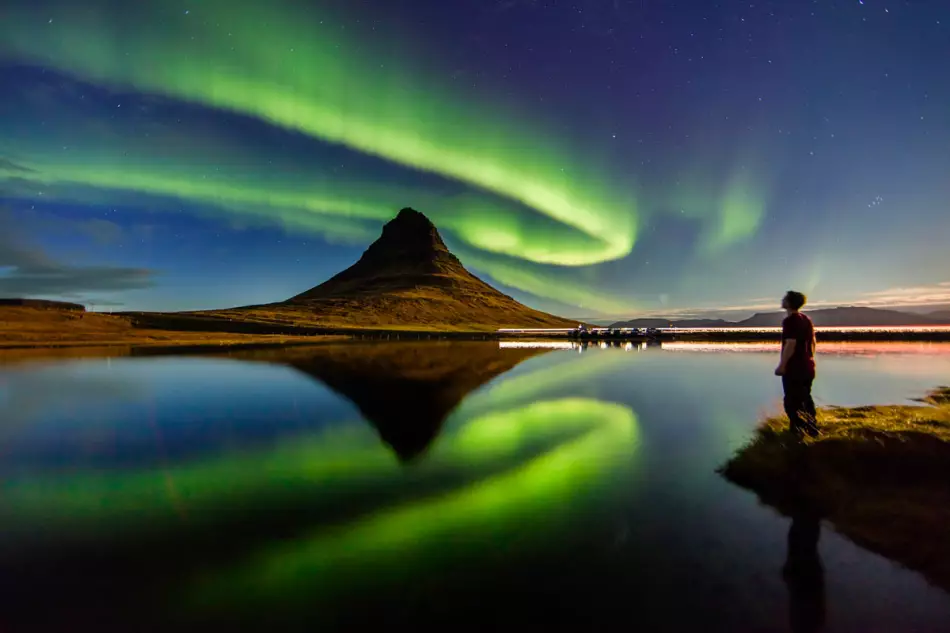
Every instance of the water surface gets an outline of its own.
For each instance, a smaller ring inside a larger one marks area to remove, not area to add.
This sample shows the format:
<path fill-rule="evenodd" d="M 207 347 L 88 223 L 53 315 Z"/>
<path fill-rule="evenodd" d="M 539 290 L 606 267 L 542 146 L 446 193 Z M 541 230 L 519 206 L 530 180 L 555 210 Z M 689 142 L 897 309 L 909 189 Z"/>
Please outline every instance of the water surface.
<path fill-rule="evenodd" d="M 772 374 L 778 348 L 768 345 L 669 344 L 662 348 L 558 349 L 491 343 L 337 345 L 210 357 L 197 356 L 43 361 L 0 365 L 0 565 L 0 622 L 13 630 L 347 630 L 368 625 L 506 629 L 549 624 L 596 630 L 639 628 L 650 630 L 784 631 L 798 607 L 781 577 L 790 522 L 714 472 L 748 437 L 762 413 L 779 411 L 780 384 Z M 824 569 L 825 631 L 938 630 L 950 621 L 950 598 L 917 575 L 850 543 L 824 526 L 819 547 Z M 823 344 L 815 395 L 820 405 L 907 402 L 950 377 L 950 345 L 921 343 Z"/>

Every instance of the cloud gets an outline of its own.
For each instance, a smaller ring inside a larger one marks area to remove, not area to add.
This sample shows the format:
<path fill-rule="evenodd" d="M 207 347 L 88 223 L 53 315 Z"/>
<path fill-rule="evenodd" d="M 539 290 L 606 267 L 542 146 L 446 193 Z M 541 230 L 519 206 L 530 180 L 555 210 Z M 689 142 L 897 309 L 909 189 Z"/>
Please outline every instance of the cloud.
<path fill-rule="evenodd" d="M 153 286 L 151 271 L 140 269 L 113 267 L 75 267 L 61 266 L 55 269 L 47 269 L 40 271 L 21 268 L 16 268 L 10 273 L 0 275 L 0 295 L 17 296 L 38 296 L 61 295 L 65 293 L 108 292 L 141 289 Z"/>
<path fill-rule="evenodd" d="M 124 233 L 123 229 L 117 224 L 108 220 L 98 219 L 93 219 L 84 221 L 78 223 L 76 228 L 81 232 L 94 240 L 100 244 L 109 244 L 117 242 L 121 239 Z"/>
<path fill-rule="evenodd" d="M 17 233 L 13 215 L 0 209 L 0 296 L 23 296 L 78 295 L 89 292 L 109 292 L 149 288 L 154 285 L 153 272 L 147 269 L 107 266 L 74 266 L 57 261 L 38 246 L 29 244 Z M 100 227 L 96 230 L 107 232 L 111 230 Z"/>
<path fill-rule="evenodd" d="M 34 173 L 35 170 L 26 167 L 13 162 L 7 159 L 0 157 L 0 171 L 26 173 Z"/>
<path fill-rule="evenodd" d="M 49 235 L 80 235 L 88 238 L 100 245 L 112 244 L 120 241 L 125 235 L 125 229 L 115 222 L 99 218 L 77 219 L 62 216 L 57 214 L 32 209 L 30 210 L 17 210 L 17 227 L 28 227 L 28 232 Z M 133 227 L 134 232 L 141 237 L 145 237 L 137 229 Z"/>
<path fill-rule="evenodd" d="M 932 285 L 901 287 L 867 293 L 868 300 L 909 305 L 925 305 L 933 303 L 942 303 L 950 301 L 950 281 Z"/>

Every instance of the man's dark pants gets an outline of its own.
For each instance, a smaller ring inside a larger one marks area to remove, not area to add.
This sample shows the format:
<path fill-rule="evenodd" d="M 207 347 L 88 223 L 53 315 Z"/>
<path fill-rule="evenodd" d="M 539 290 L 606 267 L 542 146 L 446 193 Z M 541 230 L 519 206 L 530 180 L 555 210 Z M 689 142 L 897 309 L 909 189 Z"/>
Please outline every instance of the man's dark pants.
<path fill-rule="evenodd" d="M 787 375 L 782 377 L 782 381 L 784 393 L 784 409 L 789 419 L 791 431 L 805 431 L 810 428 L 817 429 L 817 414 L 815 404 L 811 394 L 812 385 L 814 380 L 814 376 L 805 376 Z"/>

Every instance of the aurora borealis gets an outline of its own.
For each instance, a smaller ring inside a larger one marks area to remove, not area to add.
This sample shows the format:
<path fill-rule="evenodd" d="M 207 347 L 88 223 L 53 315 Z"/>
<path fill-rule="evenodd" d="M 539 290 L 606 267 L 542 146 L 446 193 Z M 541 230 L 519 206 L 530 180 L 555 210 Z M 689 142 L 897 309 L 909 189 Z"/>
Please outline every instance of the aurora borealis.
<path fill-rule="evenodd" d="M 940 288 L 950 261 L 941 245 L 949 233 L 949 89 L 933 60 L 949 52 L 950 9 L 847 1 L 805 6 L 727 2 L 715 7 L 649 7 L 639 2 L 382 2 L 302 1 L 226 3 L 221 0 L 121 2 L 6 2 L 0 24 L 0 265 L 0 294 L 28 294 L 140 309 L 196 309 L 281 300 L 320 282 L 354 261 L 398 208 L 411 205 L 431 217 L 465 265 L 530 305 L 570 315 L 609 315 L 755 305 L 796 285 L 823 302 L 853 301 L 894 288 Z"/>

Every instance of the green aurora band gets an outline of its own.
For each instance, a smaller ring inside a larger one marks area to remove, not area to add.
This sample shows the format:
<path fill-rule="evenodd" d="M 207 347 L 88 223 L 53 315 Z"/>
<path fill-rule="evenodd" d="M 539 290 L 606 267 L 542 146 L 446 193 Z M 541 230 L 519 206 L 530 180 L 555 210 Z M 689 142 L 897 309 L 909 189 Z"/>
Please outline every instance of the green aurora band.
<path fill-rule="evenodd" d="M 457 180 L 532 209 L 576 230 L 585 248 L 568 251 L 539 248 L 525 256 L 536 262 L 563 265 L 584 265 L 622 258 L 630 252 L 635 240 L 635 211 L 629 201 L 604 192 L 606 188 L 576 177 L 584 171 L 569 158 L 571 154 L 521 122 L 506 120 L 479 101 L 477 106 L 421 79 L 421 74 L 391 55 L 371 55 L 361 43 L 348 41 L 332 20 L 316 20 L 287 3 L 228 3 L 212 0 L 186 15 L 193 2 L 137 2 L 133 11 L 123 11 L 106 3 L 78 6 L 71 2 L 55 2 L 46 7 L 15 8 L 0 26 L 3 52 L 12 57 L 43 64 L 93 82 L 134 89 L 246 115 L 420 170 Z M 471 222 L 456 229 L 462 238 L 484 250 L 521 255 L 519 241 L 497 231 L 490 222 Z M 118 173 L 91 181 L 89 172 L 61 175 L 99 186 L 156 187 L 160 178 L 124 184 Z M 318 198 L 309 206 L 331 211 L 352 203 Z M 177 181 L 160 186 L 173 191 L 183 184 Z"/>
<path fill-rule="evenodd" d="M 312 162 L 302 165 L 272 152 L 263 157 L 225 131 L 158 123 L 142 117 L 140 128 L 116 121 L 84 120 L 80 107 L 42 120 L 32 132 L 14 119 L 32 108 L 10 98 L 0 133 L 0 180 L 7 188 L 41 200 L 132 200 L 134 194 L 155 198 L 164 210 L 179 208 L 178 200 L 232 215 L 237 221 L 270 222 L 323 235 L 331 241 L 366 242 L 404 201 L 422 210 L 467 248 L 462 260 L 504 285 L 542 297 L 606 313 L 635 311 L 633 302 L 612 297 L 559 267 L 587 266 L 622 258 L 632 252 L 642 214 L 631 195 L 605 183 L 606 166 L 593 163 L 534 123 L 479 95 L 468 95 L 439 79 L 444 73 L 413 61 L 425 57 L 404 49 L 409 38 L 374 31 L 368 38 L 349 33 L 328 10 L 317 18 L 312 7 L 293 2 L 146 1 L 127 6 L 100 0 L 79 4 L 66 0 L 40 0 L 6 9 L 0 24 L 0 59 L 46 66 L 95 85 L 238 114 L 415 170 L 432 173 L 470 189 L 464 194 L 363 182 L 361 173 L 339 178 Z M 703 250 L 713 254 L 755 234 L 764 213 L 764 195 L 736 170 L 725 187 L 703 188 L 685 202 L 688 216 L 709 224 Z"/>
<path fill-rule="evenodd" d="M 764 159 L 754 151 L 757 142 L 751 137 L 738 139 L 738 150 L 727 164 L 730 169 L 714 168 L 724 162 L 721 157 L 699 152 L 685 160 L 676 180 L 678 184 L 663 196 L 665 205 L 676 213 L 696 220 L 711 219 L 700 246 L 700 255 L 718 255 L 731 246 L 755 236 L 765 217 L 772 180 L 761 167 Z"/>
<path fill-rule="evenodd" d="M 31 159 L 0 166 L 0 181 L 10 197 L 171 211 L 197 203 L 228 214 L 235 223 L 279 223 L 286 228 L 318 233 L 329 241 L 363 245 L 378 237 L 378 226 L 392 216 L 392 200 L 415 200 L 440 227 L 449 229 L 448 237 L 473 233 L 479 222 L 489 225 L 491 234 L 505 237 L 501 242 L 522 256 L 518 259 L 467 247 L 464 240 L 453 249 L 466 264 L 488 274 L 499 283 L 539 296 L 569 301 L 580 307 L 621 313 L 633 308 L 631 301 L 615 299 L 565 275 L 568 271 L 525 262 L 538 252 L 543 257 L 555 252 L 570 254 L 579 244 L 582 250 L 590 239 L 554 222 L 532 218 L 482 196 L 439 193 L 402 186 L 356 183 L 351 177 L 330 178 L 318 164 L 289 159 L 277 151 L 262 165 L 238 142 L 215 129 L 200 129 L 185 122 L 174 127 L 137 122 L 114 122 L 105 131 L 97 121 L 69 111 L 56 94 L 40 100 L 20 99 L 0 106 L 0 117 L 8 112 L 16 134 L 8 134 L 6 143 Z M 66 148 L 52 151 L 37 141 L 51 134 Z M 0 139 L 0 155 L 4 155 L 4 141 Z M 22 112 L 35 113 L 25 120 Z"/>

